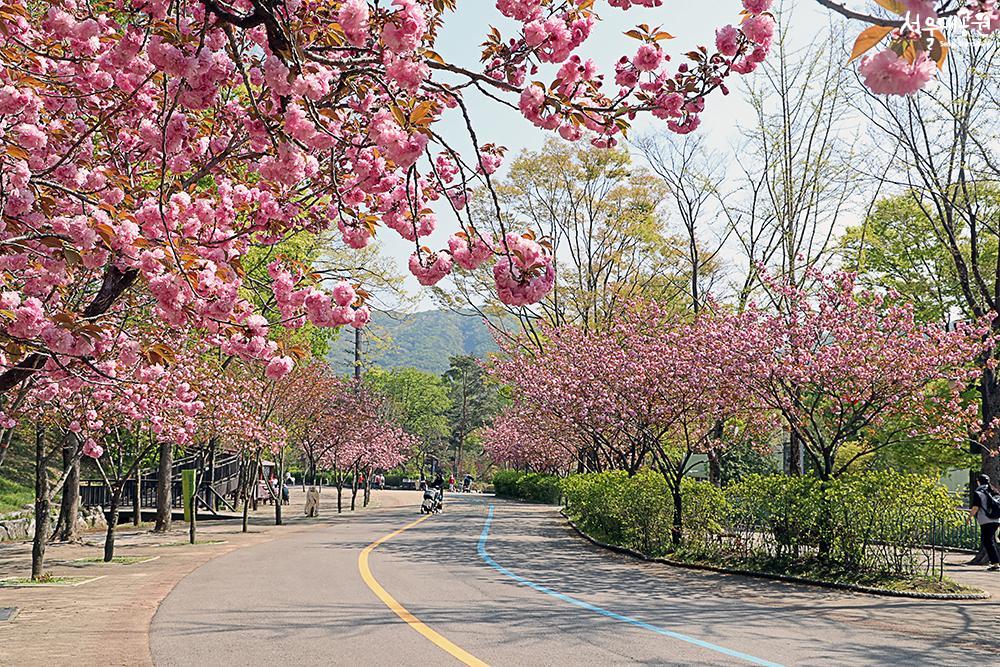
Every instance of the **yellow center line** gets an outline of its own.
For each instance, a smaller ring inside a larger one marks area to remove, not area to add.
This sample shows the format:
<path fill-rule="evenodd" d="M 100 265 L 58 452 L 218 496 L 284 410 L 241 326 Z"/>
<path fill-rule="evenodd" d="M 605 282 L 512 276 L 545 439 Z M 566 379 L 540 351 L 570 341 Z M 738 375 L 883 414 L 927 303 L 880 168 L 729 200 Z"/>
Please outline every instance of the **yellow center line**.
<path fill-rule="evenodd" d="M 372 574 L 369 564 L 369 556 L 373 550 L 383 543 L 428 519 L 432 515 L 428 515 L 418 519 L 403 527 L 375 541 L 361 551 L 358 561 L 359 571 L 364 582 L 387 607 L 412 628 L 443 650 L 451 655 L 466 665 L 477 667 L 489 667 L 487 663 L 475 657 L 434 630 L 418 619 L 386 591 L 377 581 Z"/>

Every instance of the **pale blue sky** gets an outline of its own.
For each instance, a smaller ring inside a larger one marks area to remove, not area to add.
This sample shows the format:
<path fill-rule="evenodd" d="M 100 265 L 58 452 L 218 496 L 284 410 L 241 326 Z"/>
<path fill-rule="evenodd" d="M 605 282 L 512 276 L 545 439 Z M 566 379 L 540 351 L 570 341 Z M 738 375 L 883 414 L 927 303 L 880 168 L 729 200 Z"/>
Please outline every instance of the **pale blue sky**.
<path fill-rule="evenodd" d="M 633 52 L 639 43 L 622 34 L 638 22 L 660 27 L 676 37 L 664 45 L 677 62 L 697 44 L 713 45 L 715 28 L 737 20 L 742 4 L 739 0 L 666 0 L 659 9 L 634 8 L 626 12 L 597 2 L 602 19 L 580 53 L 594 60 L 602 72 L 613 74 L 613 65 L 621 55 Z M 459 10 L 448 19 L 439 38 L 437 51 L 448 61 L 478 70 L 480 45 L 492 24 L 508 37 L 513 34 L 512 23 L 496 11 L 494 0 L 459 0 Z M 480 141 L 500 144 L 508 147 L 507 162 L 523 150 L 539 148 L 551 133 L 535 128 L 518 113 L 471 91 L 466 99 Z M 709 99 L 699 132 L 705 135 L 712 146 L 721 151 L 728 149 L 737 139 L 739 125 L 750 122 L 750 111 L 739 85 L 734 85 L 730 96 L 715 94 Z M 823 31 L 830 15 L 813 0 L 786 0 L 785 5 L 794 12 L 795 40 L 805 44 Z M 380 229 L 379 237 L 385 253 L 398 263 L 400 271 L 408 275 L 406 263 L 415 246 L 391 230 Z M 447 237 L 458 227 L 452 212 L 441 209 L 438 231 L 421 242 L 434 249 L 445 248 Z M 442 120 L 437 129 L 450 141 L 463 148 L 469 146 L 461 116 L 453 113 Z M 420 311 L 434 305 L 410 275 L 406 284 Z M 643 117 L 635 121 L 633 134 L 643 134 L 661 129 L 662 123 L 653 118 Z M 548 81 L 555 77 L 553 69 L 538 73 L 537 79 Z"/>

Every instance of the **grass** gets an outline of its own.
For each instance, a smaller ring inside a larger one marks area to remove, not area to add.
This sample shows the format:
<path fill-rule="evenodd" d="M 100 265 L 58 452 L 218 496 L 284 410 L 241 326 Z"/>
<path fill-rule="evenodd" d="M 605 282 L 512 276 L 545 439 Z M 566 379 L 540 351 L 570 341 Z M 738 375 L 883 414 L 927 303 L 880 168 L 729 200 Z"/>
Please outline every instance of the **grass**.
<path fill-rule="evenodd" d="M 157 546 L 165 547 L 192 546 L 189 540 L 161 544 Z M 196 540 L 195 545 L 199 545 L 222 544 L 227 542 L 227 540 Z"/>
<path fill-rule="evenodd" d="M 29 577 L 15 577 L 0 579 L 0 588 L 5 587 L 40 586 L 73 586 L 93 579 L 93 577 L 79 576 L 55 576 L 48 574 L 43 574 L 39 579 L 34 580 Z"/>
<path fill-rule="evenodd" d="M 21 510 L 23 506 L 34 503 L 34 493 L 33 488 L 16 482 L 5 477 L 0 477 L 0 516 Z M 4 475 L 7 470 L 0 470 L 0 475 Z M 4 468 L 8 467 L 5 462 Z"/>
<path fill-rule="evenodd" d="M 154 557 L 146 556 L 114 556 L 110 562 L 117 564 L 128 565 L 146 562 L 152 559 Z M 78 563 L 94 563 L 101 564 L 107 562 L 101 557 L 89 557 L 77 559 L 71 562 Z"/>
<path fill-rule="evenodd" d="M 34 446 L 33 437 L 23 428 L 15 432 L 0 471 L 0 516 L 18 511 L 34 502 Z M 61 472 L 61 456 L 56 454 L 50 467 L 50 480 L 56 480 Z"/>
<path fill-rule="evenodd" d="M 25 506 L 34 502 L 34 464 L 32 444 L 28 439 L 24 438 L 22 433 L 15 433 L 0 471 L 0 516 L 20 510 Z"/>

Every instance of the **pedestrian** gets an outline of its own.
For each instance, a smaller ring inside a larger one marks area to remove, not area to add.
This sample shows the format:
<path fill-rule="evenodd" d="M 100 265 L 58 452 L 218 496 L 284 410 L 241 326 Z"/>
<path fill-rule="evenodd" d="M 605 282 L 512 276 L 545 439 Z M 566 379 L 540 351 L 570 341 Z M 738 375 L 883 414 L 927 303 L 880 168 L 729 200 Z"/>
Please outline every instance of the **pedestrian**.
<path fill-rule="evenodd" d="M 430 486 L 437 491 L 439 512 L 443 507 L 443 491 L 445 482 L 440 472 L 438 472 Z"/>
<path fill-rule="evenodd" d="M 998 554 L 996 539 L 998 527 L 1000 527 L 1000 495 L 992 485 L 989 477 L 984 474 L 977 477 L 977 485 L 971 496 L 969 515 L 969 521 L 974 517 L 980 527 L 981 541 L 982 548 L 986 551 L 990 564 L 987 570 L 994 571 L 1000 570 L 1000 554 Z"/>
<path fill-rule="evenodd" d="M 454 475 L 455 474 L 451 474 L 449 478 L 449 490 L 452 492 L 456 491 L 455 490 L 455 485 L 456 481 Z"/>
<path fill-rule="evenodd" d="M 270 502 L 271 498 L 270 494 L 268 491 L 268 484 L 266 480 L 262 478 L 257 480 L 255 500 L 255 510 L 258 503 L 259 504 L 266 504 Z"/>
<path fill-rule="evenodd" d="M 471 487 L 474 480 L 473 476 L 471 474 L 467 474 L 464 478 L 463 483 L 463 492 L 467 493 L 471 492 Z"/>

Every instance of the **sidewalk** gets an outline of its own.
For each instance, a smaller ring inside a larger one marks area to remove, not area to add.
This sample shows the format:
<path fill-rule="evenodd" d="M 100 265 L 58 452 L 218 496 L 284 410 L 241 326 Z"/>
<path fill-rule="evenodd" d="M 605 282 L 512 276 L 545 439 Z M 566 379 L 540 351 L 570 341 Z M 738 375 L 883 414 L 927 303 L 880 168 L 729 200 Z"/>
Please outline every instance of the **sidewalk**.
<path fill-rule="evenodd" d="M 240 520 L 199 521 L 197 535 L 199 544 L 188 545 L 188 524 L 176 521 L 169 533 L 151 533 L 148 525 L 137 529 L 129 524 L 119 526 L 115 556 L 144 556 L 155 560 L 133 564 L 73 563 L 75 559 L 101 557 L 103 549 L 104 532 L 85 533 L 82 544 L 50 544 L 46 553 L 46 571 L 55 576 L 97 578 L 77 586 L 37 586 L 14 588 L 0 587 L 0 607 L 18 607 L 20 613 L 11 621 L 0 621 L 0 665 L 151 665 L 147 630 L 160 602 L 184 576 L 209 560 L 234 550 L 349 519 L 353 515 L 349 511 L 336 515 L 336 489 L 324 488 L 318 518 L 303 517 L 304 495 L 299 487 L 292 490 L 290 505 L 282 507 L 284 526 L 274 526 L 274 506 L 264 505 L 251 515 L 249 533 L 242 533 Z M 9 542 L 0 544 L 0 578 L 30 575 L 31 542 Z M 413 491 L 373 491 L 369 509 L 354 512 L 354 516 L 376 508 L 419 504 L 421 496 Z"/>
<path fill-rule="evenodd" d="M 968 553 L 949 552 L 945 558 L 945 575 L 958 583 L 978 588 L 991 594 L 991 599 L 995 600 L 1000 599 L 1000 572 L 993 572 L 987 571 L 985 566 L 979 565 L 966 565 L 975 555 Z"/>

